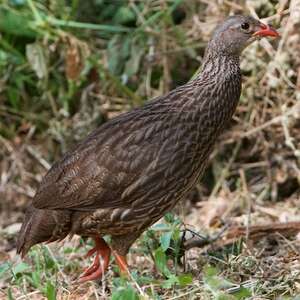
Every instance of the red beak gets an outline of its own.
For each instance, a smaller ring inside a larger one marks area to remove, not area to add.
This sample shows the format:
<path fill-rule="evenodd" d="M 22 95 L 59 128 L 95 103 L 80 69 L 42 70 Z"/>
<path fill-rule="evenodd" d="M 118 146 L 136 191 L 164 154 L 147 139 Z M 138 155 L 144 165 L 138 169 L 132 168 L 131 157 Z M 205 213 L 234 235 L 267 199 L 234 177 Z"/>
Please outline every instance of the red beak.
<path fill-rule="evenodd" d="M 279 37 L 279 33 L 272 27 L 270 25 L 266 25 L 262 23 L 260 23 L 260 30 L 256 31 L 253 35 L 254 36 L 259 36 L 264 37 L 268 36 L 275 37 Z"/>

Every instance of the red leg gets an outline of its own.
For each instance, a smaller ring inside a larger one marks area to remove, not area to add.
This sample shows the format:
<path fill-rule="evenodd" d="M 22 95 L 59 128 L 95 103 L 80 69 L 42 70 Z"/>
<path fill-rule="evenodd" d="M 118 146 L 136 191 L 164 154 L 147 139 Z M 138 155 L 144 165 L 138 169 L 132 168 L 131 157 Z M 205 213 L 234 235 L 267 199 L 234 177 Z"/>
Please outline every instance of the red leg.
<path fill-rule="evenodd" d="M 115 258 L 117 264 L 119 268 L 122 275 L 124 276 L 128 276 L 129 270 L 128 271 L 128 266 L 126 256 L 119 255 L 117 252 L 113 251 L 113 254 Z"/>
<path fill-rule="evenodd" d="M 88 257 L 96 253 L 96 255 L 93 263 L 90 267 L 86 269 L 79 279 L 79 282 L 83 282 L 98 279 L 100 279 L 108 268 L 111 251 L 109 247 L 103 239 L 99 237 L 95 237 L 94 239 L 95 243 L 95 247 L 93 248 L 89 251 L 88 252 L 85 257 Z M 100 257 L 102 261 L 100 262 Z"/>

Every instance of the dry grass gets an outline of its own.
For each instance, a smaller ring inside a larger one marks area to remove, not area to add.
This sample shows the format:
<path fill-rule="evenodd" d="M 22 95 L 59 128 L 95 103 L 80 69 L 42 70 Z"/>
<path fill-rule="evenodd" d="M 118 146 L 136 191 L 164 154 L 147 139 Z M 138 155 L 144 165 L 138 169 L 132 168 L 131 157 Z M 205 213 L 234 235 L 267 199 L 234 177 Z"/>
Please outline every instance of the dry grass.
<path fill-rule="evenodd" d="M 148 24 L 150 17 L 168 9 L 171 1 L 151 0 L 140 11 L 136 1 L 128 1 L 130 9 L 136 12 L 140 31 L 131 36 L 141 54 L 141 60 L 130 62 L 138 64 L 138 70 L 127 70 L 115 75 L 109 65 L 113 57 L 108 43 L 117 36 L 98 37 L 94 31 L 72 31 L 63 28 L 52 32 L 53 38 L 36 38 L 36 44 L 44 47 L 47 58 L 47 80 L 31 74 L 43 93 L 32 95 L 25 89 L 20 90 L 24 104 L 29 96 L 33 98 L 32 106 L 21 106 L 18 110 L 9 105 L 7 99 L 10 82 L 3 71 L 0 81 L 0 134 L 0 286 L 0 298 L 23 299 L 51 299 L 52 285 L 57 292 L 57 299 L 106 299 L 121 286 L 128 286 L 116 277 L 116 271 L 111 269 L 100 285 L 96 283 L 78 284 L 74 282 L 86 262 L 80 258 L 87 248 L 76 238 L 61 244 L 35 248 L 26 260 L 28 269 L 16 272 L 15 267 L 20 266 L 20 259 L 15 253 L 16 234 L 25 209 L 43 175 L 55 159 L 59 158 L 64 151 L 104 120 L 110 118 L 149 98 L 156 96 L 188 80 L 200 65 L 205 45 L 216 23 L 231 13 L 249 13 L 254 16 L 258 15 L 280 28 L 281 37 L 279 41 L 262 40 L 245 50 L 242 60 L 242 67 L 244 75 L 243 94 L 231 127 L 220 138 L 211 157 L 211 162 L 204 178 L 186 202 L 180 205 L 179 216 L 184 223 L 195 231 L 213 235 L 225 224 L 249 225 L 299 220 L 300 186 L 300 0 L 260 1 L 227 1 L 185 0 L 178 6 L 177 13 L 185 12 L 185 19 L 176 26 L 170 21 L 170 15 L 159 17 L 156 22 Z M 168 299 L 238 299 L 235 293 L 243 286 L 251 292 L 249 299 L 275 299 L 281 296 L 293 297 L 300 293 L 299 236 L 288 238 L 275 234 L 255 242 L 245 241 L 238 250 L 231 248 L 220 250 L 211 245 L 203 249 L 192 249 L 186 253 L 185 263 L 187 272 L 192 274 L 193 282 L 183 287 L 164 288 L 165 279 L 160 272 L 155 271 L 150 253 L 144 255 L 148 237 L 139 240 L 129 256 L 129 263 L 134 266 L 130 286 L 144 299 Z M 26 63 L 20 70 L 12 65 L 7 65 L 8 73 L 14 68 L 19 72 L 31 67 Z M 61 84 L 63 91 L 51 91 L 51 82 L 56 86 Z M 213 283 L 225 279 L 232 283 L 219 286 Z M 59 76 L 67 76 L 68 81 L 59 82 Z M 33 275 L 41 278 L 42 282 L 34 283 Z M 207 270 L 207 264 L 213 266 L 214 270 Z M 9 265 L 8 271 L 4 272 L 7 261 Z M 67 100 L 59 100 L 60 93 Z M 178 274 L 183 274 L 183 269 L 179 267 Z M 75 61 L 78 68 L 71 68 Z M 42 102 L 35 101 L 41 95 Z M 52 78 L 56 71 L 58 78 Z M 54 5 L 59 1 L 49 1 Z M 133 56 L 138 57 L 138 49 Z M 123 61 L 131 60 L 131 55 Z"/>

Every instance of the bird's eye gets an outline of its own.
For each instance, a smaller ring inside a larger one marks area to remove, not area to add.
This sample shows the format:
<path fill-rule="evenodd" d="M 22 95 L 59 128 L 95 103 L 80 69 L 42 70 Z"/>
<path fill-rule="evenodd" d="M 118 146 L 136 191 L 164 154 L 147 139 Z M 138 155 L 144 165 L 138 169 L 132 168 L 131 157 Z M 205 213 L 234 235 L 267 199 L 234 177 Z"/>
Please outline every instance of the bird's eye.
<path fill-rule="evenodd" d="M 245 22 L 241 24 L 241 28 L 244 30 L 248 30 L 250 27 L 249 23 Z"/>

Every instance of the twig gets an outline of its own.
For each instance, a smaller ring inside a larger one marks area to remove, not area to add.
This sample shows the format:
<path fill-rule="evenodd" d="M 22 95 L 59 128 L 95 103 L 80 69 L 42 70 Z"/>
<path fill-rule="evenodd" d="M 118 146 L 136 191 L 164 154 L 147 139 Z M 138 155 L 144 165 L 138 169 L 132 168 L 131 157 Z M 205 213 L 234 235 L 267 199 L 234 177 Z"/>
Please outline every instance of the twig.
<path fill-rule="evenodd" d="M 41 154 L 36 151 L 35 149 L 28 145 L 26 147 L 27 152 L 33 156 L 46 170 L 49 170 L 51 166 L 44 158 L 42 158 Z"/>
<path fill-rule="evenodd" d="M 34 291 L 16 298 L 18 300 L 26 299 L 30 296 L 36 295 L 37 294 L 41 294 L 41 291 L 37 290 L 38 291 Z"/>
<path fill-rule="evenodd" d="M 248 137 L 249 136 L 263 130 L 264 129 L 272 125 L 277 123 L 282 122 L 283 118 L 285 118 L 292 115 L 300 113 L 300 103 L 298 103 L 293 106 L 293 107 L 282 114 L 283 115 L 277 116 L 261 125 L 244 133 L 240 135 L 240 138 Z"/>
<path fill-rule="evenodd" d="M 187 230 L 193 233 L 193 237 L 183 242 L 183 247 L 185 251 L 189 250 L 189 249 L 197 247 L 197 248 L 201 248 L 209 244 L 211 244 L 218 240 L 224 233 L 227 229 L 228 229 L 229 225 L 225 225 L 221 230 L 221 231 L 217 233 L 218 234 L 213 237 L 205 237 L 189 229 Z"/>
<path fill-rule="evenodd" d="M 300 221 L 296 222 L 278 223 L 274 223 L 262 225 L 249 226 L 248 231 L 248 236 L 249 240 L 256 241 L 260 239 L 265 236 L 276 233 L 286 237 L 292 236 L 297 234 L 300 230 Z M 223 235 L 221 240 L 213 239 L 217 241 L 214 245 L 215 248 L 222 248 L 226 246 L 230 245 L 236 242 L 241 238 L 246 236 L 247 230 L 247 226 L 234 226 L 229 229 L 226 234 L 223 234 L 225 230 L 224 229 L 217 235 L 217 239 Z M 193 238 L 185 242 L 184 247 L 185 251 L 195 247 L 202 248 L 208 244 L 203 245 L 203 240 L 198 238 L 198 239 L 194 236 Z"/>

